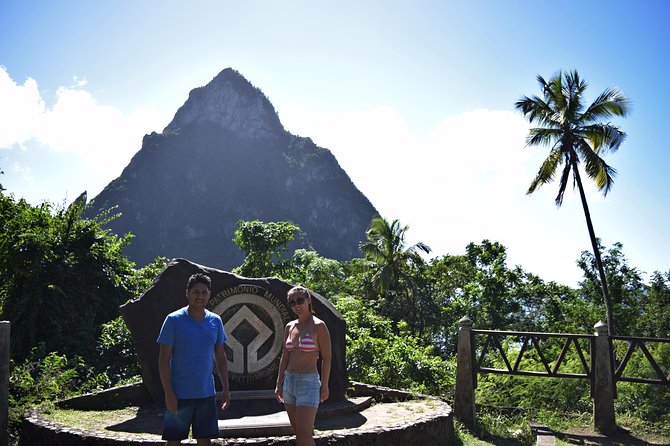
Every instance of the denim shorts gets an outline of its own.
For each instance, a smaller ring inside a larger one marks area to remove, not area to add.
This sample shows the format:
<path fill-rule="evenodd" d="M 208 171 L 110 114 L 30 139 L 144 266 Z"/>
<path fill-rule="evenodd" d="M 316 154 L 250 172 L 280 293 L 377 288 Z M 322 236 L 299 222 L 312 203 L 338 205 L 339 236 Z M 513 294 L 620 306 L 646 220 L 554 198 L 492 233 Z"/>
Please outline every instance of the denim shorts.
<path fill-rule="evenodd" d="M 287 371 L 284 376 L 283 387 L 283 393 L 284 403 L 290 405 L 311 407 L 318 408 L 320 400 L 320 378 L 318 372 L 308 373 L 296 373 Z"/>
<path fill-rule="evenodd" d="M 218 438 L 219 434 L 218 425 L 218 417 L 215 396 L 195 399 L 178 399 L 178 409 L 176 414 L 166 409 L 164 416 L 164 425 L 162 439 L 168 441 L 178 441 L 188 438 L 189 430 L 192 424 L 192 437 L 195 439 L 207 439 Z"/>

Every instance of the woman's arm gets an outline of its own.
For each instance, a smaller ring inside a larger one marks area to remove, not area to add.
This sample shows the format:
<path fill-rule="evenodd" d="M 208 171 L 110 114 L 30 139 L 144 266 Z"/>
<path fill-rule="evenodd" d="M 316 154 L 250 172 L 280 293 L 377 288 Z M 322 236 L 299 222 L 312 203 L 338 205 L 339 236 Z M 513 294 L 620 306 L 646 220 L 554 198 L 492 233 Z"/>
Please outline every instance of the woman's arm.
<path fill-rule="evenodd" d="M 332 345 L 329 331 L 324 321 L 322 321 L 318 326 L 317 331 L 320 352 L 322 360 L 321 371 L 321 379 L 320 402 L 326 401 L 329 397 L 329 378 L 331 369 L 332 351 Z"/>
<path fill-rule="evenodd" d="M 284 335 L 284 340 L 282 344 L 282 354 L 279 366 L 275 392 L 276 399 L 281 403 L 283 403 L 283 383 L 285 371 L 287 367 L 290 353 L 286 348 L 286 340 L 289 333 L 289 324 L 286 325 Z"/>

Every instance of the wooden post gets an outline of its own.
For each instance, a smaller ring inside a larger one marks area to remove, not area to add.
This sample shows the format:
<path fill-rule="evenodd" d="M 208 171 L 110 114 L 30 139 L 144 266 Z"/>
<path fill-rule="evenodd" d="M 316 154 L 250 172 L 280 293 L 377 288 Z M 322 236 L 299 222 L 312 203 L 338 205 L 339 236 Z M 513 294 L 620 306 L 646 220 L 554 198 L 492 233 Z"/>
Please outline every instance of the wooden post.
<path fill-rule="evenodd" d="M 10 348 L 10 322 L 6 321 L 0 321 L 0 446 L 7 446 L 9 441 L 8 432 L 8 407 L 9 385 L 9 370 Z"/>
<path fill-rule="evenodd" d="M 594 412 L 594 425 L 595 429 L 603 433 L 611 433 L 618 430 L 615 419 L 614 400 L 613 359 L 607 325 L 601 321 L 594 326 L 595 332 L 595 352 L 591 353 L 595 355 L 592 372 L 594 377 L 593 384 Z"/>
<path fill-rule="evenodd" d="M 468 316 L 464 316 L 459 322 L 457 357 L 457 365 L 454 404 L 454 416 L 470 429 L 474 428 L 476 419 L 475 398 L 476 375 L 472 337 L 471 329 L 472 321 Z"/>

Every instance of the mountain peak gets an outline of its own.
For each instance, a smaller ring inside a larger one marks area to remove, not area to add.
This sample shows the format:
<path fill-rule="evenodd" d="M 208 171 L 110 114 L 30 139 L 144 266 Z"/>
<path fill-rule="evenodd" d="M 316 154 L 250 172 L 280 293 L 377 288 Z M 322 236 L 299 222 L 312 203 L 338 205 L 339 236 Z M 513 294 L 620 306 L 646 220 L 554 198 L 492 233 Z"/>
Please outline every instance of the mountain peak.
<path fill-rule="evenodd" d="M 242 251 L 232 242 L 238 221 L 291 221 L 304 231 L 292 247 L 314 249 L 327 258 L 347 260 L 360 255 L 359 245 L 371 220 L 379 212 L 355 186 L 329 150 L 317 146 L 311 139 L 293 135 L 282 127 L 273 107 L 263 93 L 233 69 L 225 69 L 205 86 L 194 89 L 163 134 L 153 133 L 144 137 L 141 148 L 118 178 L 109 183 L 84 212 L 90 219 L 115 207 L 119 215 L 106 226 L 117 234 L 135 234 L 133 242 L 124 249 L 125 254 L 139 265 L 146 265 L 158 256 L 187 258 L 204 265 L 225 269 L 241 264 L 244 259 Z"/>
<path fill-rule="evenodd" d="M 273 106 L 264 94 L 250 83 L 238 72 L 230 67 L 222 71 L 205 86 L 193 89 L 189 94 L 189 98 L 177 112 L 171 123 L 164 129 L 164 133 L 172 132 L 194 123 L 213 123 L 240 136 L 253 139 L 262 138 L 272 138 L 284 133 L 283 127 Z"/>

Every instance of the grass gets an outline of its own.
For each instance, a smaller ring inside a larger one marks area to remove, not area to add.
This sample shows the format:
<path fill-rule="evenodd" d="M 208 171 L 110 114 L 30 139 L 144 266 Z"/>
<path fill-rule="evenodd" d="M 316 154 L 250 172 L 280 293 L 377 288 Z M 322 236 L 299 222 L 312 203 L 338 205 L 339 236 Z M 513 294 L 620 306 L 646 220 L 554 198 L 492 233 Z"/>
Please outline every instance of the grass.
<path fill-rule="evenodd" d="M 590 414 L 573 414 L 567 415 L 548 412 L 540 412 L 532 415 L 526 414 L 505 415 L 491 410 L 478 412 L 477 427 L 472 432 L 458 422 L 455 423 L 456 439 L 455 446 L 530 446 L 536 443 L 536 434 L 530 429 L 531 422 L 547 426 L 549 430 L 555 433 L 557 446 L 590 445 L 613 446 L 636 446 L 659 445 L 670 446 L 670 434 L 667 426 L 651 423 L 626 415 L 617 415 L 617 424 L 625 429 L 615 435 L 603 436 L 593 430 L 593 420 Z"/>
<path fill-rule="evenodd" d="M 110 430 L 107 427 L 122 423 L 138 417 L 139 407 L 126 407 L 126 408 L 111 410 L 80 410 L 53 408 L 43 415 L 48 419 L 72 427 L 92 432 L 104 433 L 110 435 L 128 436 L 126 432 Z M 131 435 L 150 438 L 156 437 L 155 434 L 135 432 Z M 104 419 L 104 423 L 100 422 Z"/>
<path fill-rule="evenodd" d="M 100 430 L 101 426 L 100 420 L 105 420 L 105 423 L 112 424 L 116 422 L 121 422 L 129 418 L 136 416 L 137 411 L 137 407 L 128 407 L 123 409 L 111 410 L 91 410 L 87 411 L 67 409 L 61 409 L 55 408 L 50 410 L 45 416 L 56 422 L 90 431 Z"/>

